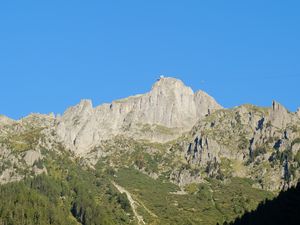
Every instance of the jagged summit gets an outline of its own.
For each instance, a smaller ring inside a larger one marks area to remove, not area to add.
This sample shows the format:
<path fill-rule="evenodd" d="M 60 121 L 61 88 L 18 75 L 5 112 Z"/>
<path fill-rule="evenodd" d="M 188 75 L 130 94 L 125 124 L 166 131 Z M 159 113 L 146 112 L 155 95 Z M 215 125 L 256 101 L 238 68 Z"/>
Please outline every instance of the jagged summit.
<path fill-rule="evenodd" d="M 161 77 L 152 87 L 148 93 L 129 97 L 124 99 L 116 100 L 109 104 L 104 104 L 93 108 L 92 104 L 90 100 L 82 100 L 79 104 L 68 109 L 60 119 L 58 129 L 58 133 L 62 139 L 68 146 L 76 151 L 83 152 L 98 144 L 100 140 L 108 139 L 116 135 L 127 135 L 131 137 L 153 141 L 163 142 L 168 141 L 187 131 L 201 118 L 215 110 L 222 108 L 211 96 L 202 91 L 195 92 L 189 87 L 185 86 L 181 80 L 169 77 Z M 170 130 L 163 134 L 154 130 L 158 125 Z"/>
<path fill-rule="evenodd" d="M 286 126 L 287 124 L 292 122 L 293 118 L 293 117 L 290 116 L 288 111 L 284 106 L 279 103 L 275 101 L 273 101 L 272 104 L 272 109 L 270 113 L 270 119 L 273 125 L 279 128 L 282 128 Z"/>
<path fill-rule="evenodd" d="M 152 90 L 157 88 L 164 89 L 171 89 L 175 90 L 178 89 L 187 88 L 191 90 L 193 93 L 193 90 L 189 87 L 188 87 L 180 80 L 176 78 L 170 77 L 161 77 L 153 84 L 152 89 Z"/>

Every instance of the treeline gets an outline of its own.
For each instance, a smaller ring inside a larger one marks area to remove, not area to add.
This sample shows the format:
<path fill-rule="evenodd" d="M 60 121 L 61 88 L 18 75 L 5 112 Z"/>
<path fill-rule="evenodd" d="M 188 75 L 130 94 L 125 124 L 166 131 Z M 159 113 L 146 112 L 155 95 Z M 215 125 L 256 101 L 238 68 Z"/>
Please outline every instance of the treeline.
<path fill-rule="evenodd" d="M 281 192 L 278 197 L 272 200 L 268 200 L 265 202 L 260 204 L 255 211 L 245 213 L 242 217 L 235 220 L 236 221 L 229 224 L 232 225 L 300 225 L 300 183 L 298 183 L 297 187 L 289 189 L 289 190 Z"/>
<path fill-rule="evenodd" d="M 47 162 L 48 175 L 42 175 L 19 182 L 4 185 L 0 185 L 0 225 L 45 225 L 49 224 L 60 225 L 102 225 L 125 224 L 134 224 L 132 212 L 127 198 L 115 189 L 104 174 L 84 170 L 69 160 L 62 157 Z"/>

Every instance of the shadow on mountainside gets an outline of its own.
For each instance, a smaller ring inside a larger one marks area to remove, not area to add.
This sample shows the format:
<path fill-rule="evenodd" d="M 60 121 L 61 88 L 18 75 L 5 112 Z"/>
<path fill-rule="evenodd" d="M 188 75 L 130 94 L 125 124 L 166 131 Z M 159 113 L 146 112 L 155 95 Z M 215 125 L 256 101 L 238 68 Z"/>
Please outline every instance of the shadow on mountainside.
<path fill-rule="evenodd" d="M 245 213 L 241 218 L 237 218 L 234 222 L 228 224 L 230 225 L 300 225 L 300 183 L 298 183 L 297 187 L 289 189 L 289 190 L 281 192 L 278 197 L 277 197 L 272 200 L 268 200 L 265 202 L 261 203 L 255 211 Z M 229 223 L 222 224 L 225 225 Z"/>

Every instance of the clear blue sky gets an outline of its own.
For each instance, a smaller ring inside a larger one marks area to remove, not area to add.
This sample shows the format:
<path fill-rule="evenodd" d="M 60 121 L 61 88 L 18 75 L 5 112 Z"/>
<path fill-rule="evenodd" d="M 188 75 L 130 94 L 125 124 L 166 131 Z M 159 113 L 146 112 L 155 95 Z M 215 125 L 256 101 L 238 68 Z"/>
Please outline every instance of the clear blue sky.
<path fill-rule="evenodd" d="M 31 112 L 46 113 L 50 112 L 61 113 L 69 106 L 77 103 L 83 98 L 93 99 L 94 105 L 135 94 L 147 92 L 160 74 L 179 78 L 195 90 L 202 89 L 216 98 L 219 103 L 226 107 L 231 107 L 245 103 L 251 103 L 263 106 L 271 105 L 271 101 L 275 99 L 294 112 L 300 103 L 300 1 L 263 0 L 242 1 L 238 0 L 226 1 L 183 1 L 153 0 L 149 1 L 133 0 L 98 1 L 56 0 L 46 1 L 17 0 L 0 2 L 0 76 L 1 80 L 0 93 L 0 113 L 15 118 L 19 118 Z"/>

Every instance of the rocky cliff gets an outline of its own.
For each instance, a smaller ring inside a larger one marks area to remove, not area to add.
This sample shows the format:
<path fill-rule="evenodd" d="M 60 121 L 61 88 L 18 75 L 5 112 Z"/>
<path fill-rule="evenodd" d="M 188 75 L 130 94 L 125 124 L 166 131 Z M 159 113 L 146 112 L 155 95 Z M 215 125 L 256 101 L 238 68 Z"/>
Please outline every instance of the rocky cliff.
<path fill-rule="evenodd" d="M 172 78 L 160 78 L 153 86 L 150 92 L 142 95 L 138 95 L 115 101 L 110 104 L 104 104 L 93 108 L 92 104 L 90 100 L 83 100 L 77 105 L 68 109 L 58 121 L 57 132 L 63 142 L 71 149 L 79 154 L 83 154 L 89 151 L 103 140 L 110 139 L 114 136 L 119 135 L 123 135 L 137 139 L 143 139 L 155 142 L 164 142 L 169 141 L 178 137 L 183 133 L 190 130 L 195 123 L 200 119 L 218 109 L 222 108 L 215 100 L 203 91 L 193 92 L 191 88 L 185 86 L 182 81 Z"/>
<path fill-rule="evenodd" d="M 228 110 L 220 110 L 198 122 L 191 132 L 193 141 L 186 147 L 186 159 L 188 163 L 205 168 L 206 174 L 209 176 L 221 177 L 229 175 L 247 177 L 256 180 L 261 187 L 270 190 L 276 190 L 289 187 L 296 184 L 300 177 L 299 169 L 300 165 L 300 148 L 299 144 L 300 130 L 300 121 L 296 113 L 291 113 L 281 105 L 274 101 L 271 108 L 261 108 L 250 105 L 245 105 Z"/>

